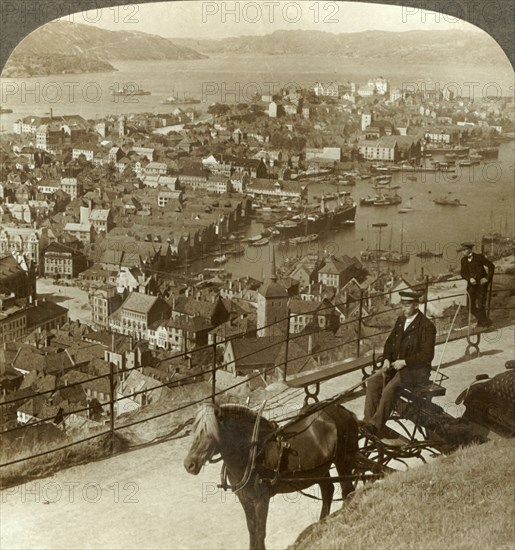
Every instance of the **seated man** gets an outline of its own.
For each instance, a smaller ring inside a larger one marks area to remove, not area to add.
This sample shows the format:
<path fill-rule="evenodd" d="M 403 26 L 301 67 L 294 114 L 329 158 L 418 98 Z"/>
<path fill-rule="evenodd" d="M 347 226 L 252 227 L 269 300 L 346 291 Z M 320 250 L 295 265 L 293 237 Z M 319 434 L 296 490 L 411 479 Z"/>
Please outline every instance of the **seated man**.
<path fill-rule="evenodd" d="M 365 427 L 371 432 L 379 435 L 395 406 L 402 388 L 416 385 L 428 381 L 430 376 L 431 364 L 434 354 L 436 331 L 435 325 L 418 309 L 420 294 L 412 291 L 400 291 L 403 314 L 399 316 L 393 329 L 386 341 L 383 352 L 384 362 L 382 368 L 367 379 L 364 421 Z"/>

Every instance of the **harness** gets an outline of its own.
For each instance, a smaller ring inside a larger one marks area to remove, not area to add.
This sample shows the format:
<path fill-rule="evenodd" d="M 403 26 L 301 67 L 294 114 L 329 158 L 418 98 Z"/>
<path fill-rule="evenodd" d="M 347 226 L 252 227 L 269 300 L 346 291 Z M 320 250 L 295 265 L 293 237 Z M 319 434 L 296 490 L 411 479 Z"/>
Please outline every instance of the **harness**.
<path fill-rule="evenodd" d="M 221 472 L 221 483 L 217 486 L 226 491 L 230 489 L 235 493 L 241 491 L 248 483 L 254 469 L 257 453 L 259 427 L 266 402 L 265 400 L 258 411 L 254 425 L 248 457 L 245 470 L 241 480 L 236 485 L 230 486 L 227 481 L 227 469 L 225 463 L 223 464 Z M 218 462 L 221 458 L 221 457 L 215 461 Z"/>
<path fill-rule="evenodd" d="M 287 428 L 289 424 L 277 428 L 265 437 L 261 444 L 258 440 L 259 427 L 266 402 L 265 400 L 258 411 L 254 425 L 247 461 L 244 473 L 241 480 L 236 485 L 229 485 L 227 475 L 227 468 L 224 462 L 221 471 L 221 481 L 218 487 L 226 491 L 230 489 L 234 494 L 240 491 L 247 485 L 256 466 L 256 460 L 258 455 L 258 451 L 262 450 L 266 443 L 273 439 L 278 445 L 278 459 L 275 467 L 271 469 L 273 477 L 265 481 L 271 485 L 275 485 L 281 481 L 302 481 L 302 479 L 289 480 L 281 477 L 281 468 L 283 460 L 287 453 L 297 455 L 296 451 L 292 449 L 288 439 L 298 435 L 309 429 L 316 419 L 316 417 L 305 427 L 301 430 L 289 434 L 286 437 L 283 432 Z M 314 414 L 317 410 L 325 408 L 327 404 L 318 403 L 303 414 L 292 418 L 292 424 Z M 334 456 L 325 462 L 317 466 L 317 468 L 331 464 L 334 458 Z M 208 460 L 211 464 L 221 461 L 222 457 Z M 264 478 L 261 482 L 265 482 Z"/>

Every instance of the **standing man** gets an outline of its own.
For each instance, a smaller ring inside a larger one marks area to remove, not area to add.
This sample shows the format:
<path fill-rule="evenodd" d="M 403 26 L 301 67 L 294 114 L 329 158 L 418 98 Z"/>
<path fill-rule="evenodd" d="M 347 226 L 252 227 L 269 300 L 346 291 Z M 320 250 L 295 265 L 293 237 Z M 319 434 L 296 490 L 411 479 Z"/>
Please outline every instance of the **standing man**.
<path fill-rule="evenodd" d="M 402 313 L 398 318 L 392 331 L 386 341 L 383 352 L 384 361 L 382 368 L 367 379 L 364 418 L 365 427 L 371 432 L 379 435 L 395 406 L 402 388 L 416 385 L 429 380 L 431 369 L 431 362 L 434 356 L 436 329 L 435 325 L 420 311 L 418 307 L 421 294 L 413 291 L 400 291 Z"/>
<path fill-rule="evenodd" d="M 463 251 L 463 256 L 461 260 L 461 277 L 467 281 L 467 291 L 470 302 L 470 307 L 472 314 L 477 318 L 477 327 L 486 327 L 492 324 L 486 313 L 486 303 L 489 285 L 492 281 L 495 269 L 495 265 L 483 255 L 472 251 L 474 244 L 467 242 L 461 244 L 459 251 Z"/>

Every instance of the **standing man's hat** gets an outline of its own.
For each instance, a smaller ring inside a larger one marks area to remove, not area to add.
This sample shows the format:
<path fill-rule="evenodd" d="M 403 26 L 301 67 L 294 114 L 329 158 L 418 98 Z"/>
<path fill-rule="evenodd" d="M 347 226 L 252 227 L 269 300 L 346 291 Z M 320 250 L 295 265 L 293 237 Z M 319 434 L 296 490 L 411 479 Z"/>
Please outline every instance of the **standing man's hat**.
<path fill-rule="evenodd" d="M 464 242 L 463 244 L 462 242 L 458 251 L 462 251 L 467 249 L 472 250 L 472 249 L 475 245 L 474 243 L 468 242 Z"/>
<path fill-rule="evenodd" d="M 412 303 L 417 302 L 417 304 L 422 296 L 422 293 L 414 291 L 408 290 L 404 291 L 400 291 L 399 294 L 402 303 Z"/>

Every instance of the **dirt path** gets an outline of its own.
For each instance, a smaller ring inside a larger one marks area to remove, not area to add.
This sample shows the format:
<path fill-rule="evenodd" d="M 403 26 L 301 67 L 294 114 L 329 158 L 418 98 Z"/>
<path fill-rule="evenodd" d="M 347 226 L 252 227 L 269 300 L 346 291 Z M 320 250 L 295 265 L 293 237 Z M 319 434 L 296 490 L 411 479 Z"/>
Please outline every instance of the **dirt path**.
<path fill-rule="evenodd" d="M 185 438 L 137 450 L 109 459 L 62 471 L 51 477 L 2 491 L 0 503 L 0 547 L 4 550 L 24 549 L 69 550 L 98 549 L 232 549 L 247 548 L 248 540 L 243 511 L 233 495 L 217 489 L 220 465 L 209 465 L 196 477 L 186 474 L 182 464 L 189 446 L 189 439 Z M 460 414 L 454 403 L 455 396 L 479 373 L 486 372 L 493 375 L 504 370 L 504 361 L 513 358 L 514 326 L 482 337 L 482 356 L 471 361 L 446 368 L 444 372 L 451 378 L 446 383 L 449 392 L 438 401 L 451 414 Z M 290 495 L 276 497 L 270 508 L 267 542 L 267 548 L 284 548 L 293 542 L 304 528 L 319 518 L 319 503 L 294 493 Z M 341 379 L 335 379 L 323 385 L 321 392 L 322 398 L 341 391 L 353 383 L 352 375 Z M 444 361 L 458 360 L 464 353 L 465 342 L 459 341 L 448 345 Z M 363 402 L 362 398 L 347 405 L 361 417 Z M 440 359 L 441 347 L 436 352 L 435 363 Z M 356 381 L 360 379 L 360 373 L 355 374 Z"/>

